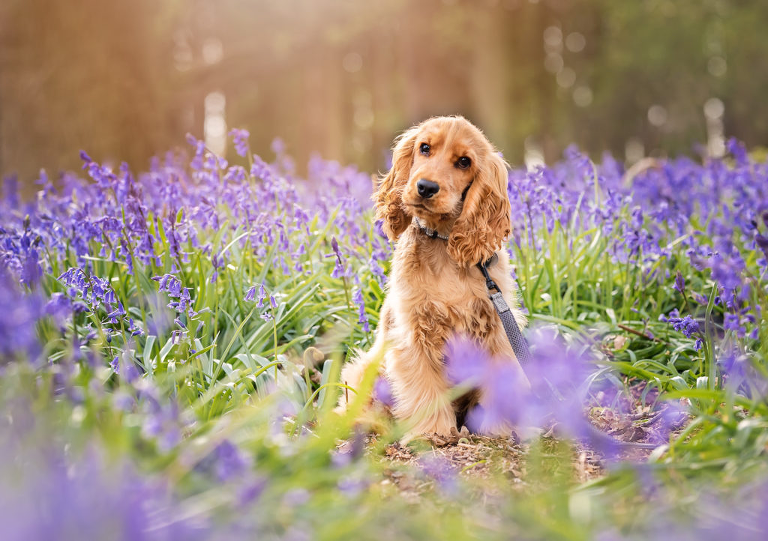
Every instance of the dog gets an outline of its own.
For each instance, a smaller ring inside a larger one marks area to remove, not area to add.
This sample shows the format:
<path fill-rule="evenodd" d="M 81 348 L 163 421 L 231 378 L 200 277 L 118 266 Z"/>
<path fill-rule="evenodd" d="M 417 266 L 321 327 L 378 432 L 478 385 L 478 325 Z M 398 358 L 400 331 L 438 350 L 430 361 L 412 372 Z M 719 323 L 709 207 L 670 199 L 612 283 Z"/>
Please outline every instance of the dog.
<path fill-rule="evenodd" d="M 483 402 L 482 391 L 476 391 L 452 402 L 448 395 L 450 386 L 445 374 L 444 353 L 447 341 L 456 334 L 465 335 L 501 362 L 518 363 L 489 295 L 485 280 L 477 263 L 495 261 L 487 270 L 499 287 L 520 328 L 525 326 L 527 320 L 518 308 L 517 289 L 511 275 L 508 254 L 501 248 L 511 229 L 507 164 L 481 131 L 461 116 L 431 118 L 407 130 L 394 142 L 392 168 L 380 181 L 374 196 L 376 219 L 382 221 L 383 231 L 395 245 L 387 294 L 382 307 L 374 344 L 368 352 L 362 352 L 342 370 L 341 381 L 354 388 L 358 386 L 368 365 L 375 359 L 383 358 L 383 375 L 390 384 L 394 398 L 393 415 L 406 424 L 406 439 L 427 435 L 449 436 L 468 409 Z M 507 426 L 481 426 L 479 432 L 502 435 L 510 433 Z M 345 410 L 349 395 L 340 398 L 339 410 Z"/>

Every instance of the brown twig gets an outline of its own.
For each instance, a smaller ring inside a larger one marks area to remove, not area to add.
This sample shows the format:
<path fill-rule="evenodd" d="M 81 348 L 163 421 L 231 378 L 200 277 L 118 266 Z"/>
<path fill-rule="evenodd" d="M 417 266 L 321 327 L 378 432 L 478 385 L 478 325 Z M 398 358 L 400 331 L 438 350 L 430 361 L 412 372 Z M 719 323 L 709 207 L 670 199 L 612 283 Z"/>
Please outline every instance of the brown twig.
<path fill-rule="evenodd" d="M 665 340 L 660 339 L 653 336 L 631 328 L 627 326 L 622 324 L 616 325 L 621 329 L 632 334 L 639 336 L 652 341 L 663 343 L 669 345 Z"/>

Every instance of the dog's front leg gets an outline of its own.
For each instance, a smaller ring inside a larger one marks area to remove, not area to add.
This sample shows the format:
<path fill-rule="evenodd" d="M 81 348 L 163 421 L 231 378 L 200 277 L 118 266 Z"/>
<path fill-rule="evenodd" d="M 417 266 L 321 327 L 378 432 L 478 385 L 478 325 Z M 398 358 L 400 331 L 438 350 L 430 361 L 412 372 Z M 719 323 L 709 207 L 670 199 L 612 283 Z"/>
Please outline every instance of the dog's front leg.
<path fill-rule="evenodd" d="M 395 399 L 394 415 L 405 423 L 407 428 L 406 441 L 423 434 L 436 434 L 447 436 L 456 425 L 456 416 L 451 402 L 448 396 L 448 388 L 443 371 L 443 358 L 442 349 L 433 345 L 421 343 L 413 343 L 393 347 L 388 353 L 386 361 L 387 365 L 387 373 L 390 379 Z"/>

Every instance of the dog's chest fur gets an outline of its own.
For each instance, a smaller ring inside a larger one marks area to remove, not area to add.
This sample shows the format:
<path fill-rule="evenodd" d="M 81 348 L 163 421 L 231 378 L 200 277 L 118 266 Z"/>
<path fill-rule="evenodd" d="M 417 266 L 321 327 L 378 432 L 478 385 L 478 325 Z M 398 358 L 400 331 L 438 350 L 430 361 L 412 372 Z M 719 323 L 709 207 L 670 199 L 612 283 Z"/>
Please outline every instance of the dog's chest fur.
<path fill-rule="evenodd" d="M 474 268 L 461 268 L 447 253 L 445 240 L 429 238 L 414 228 L 410 228 L 399 238 L 393 259 L 390 295 L 394 304 L 395 324 L 399 331 L 414 334 L 408 338 L 440 344 L 453 333 L 464 333 L 481 340 L 485 339 L 492 330 L 496 314 L 478 270 Z"/>

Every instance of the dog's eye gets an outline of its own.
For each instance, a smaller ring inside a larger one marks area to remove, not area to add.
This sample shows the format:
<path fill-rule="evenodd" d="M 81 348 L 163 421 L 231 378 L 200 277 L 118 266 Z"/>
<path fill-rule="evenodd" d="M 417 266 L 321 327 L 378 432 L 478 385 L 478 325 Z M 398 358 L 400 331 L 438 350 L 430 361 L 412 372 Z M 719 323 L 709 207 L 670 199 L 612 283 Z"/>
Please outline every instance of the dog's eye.
<path fill-rule="evenodd" d="M 461 169 L 466 169 L 470 167 L 471 163 L 471 161 L 469 157 L 463 156 L 458 159 L 456 163 L 456 166 Z"/>
<path fill-rule="evenodd" d="M 426 156 L 428 156 L 430 152 L 430 145 L 426 143 L 422 143 L 420 146 L 420 153 Z"/>

